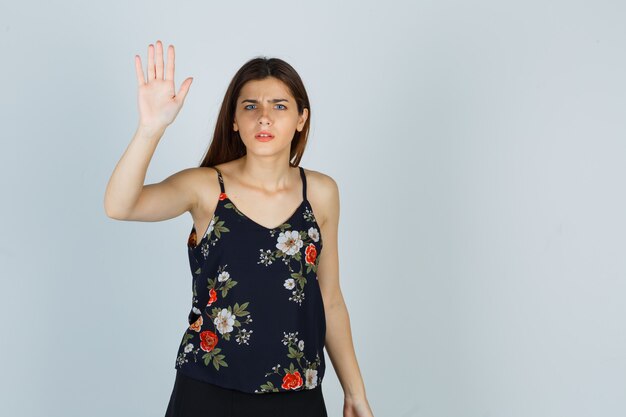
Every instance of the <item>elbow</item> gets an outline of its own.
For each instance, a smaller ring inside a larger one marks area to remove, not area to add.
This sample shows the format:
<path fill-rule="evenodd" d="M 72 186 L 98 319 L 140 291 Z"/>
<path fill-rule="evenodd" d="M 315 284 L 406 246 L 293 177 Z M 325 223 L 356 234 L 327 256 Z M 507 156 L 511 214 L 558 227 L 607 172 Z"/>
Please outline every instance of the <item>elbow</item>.
<path fill-rule="evenodd" d="M 105 208 L 105 212 L 106 216 L 112 219 L 117 220 L 124 220 L 123 216 L 119 215 L 118 213 L 112 212 L 106 209 Z"/>
<path fill-rule="evenodd" d="M 104 209 L 106 216 L 112 219 L 117 220 L 126 220 L 127 218 L 127 214 L 108 205 L 107 205 L 105 201 L 104 208 Z"/>

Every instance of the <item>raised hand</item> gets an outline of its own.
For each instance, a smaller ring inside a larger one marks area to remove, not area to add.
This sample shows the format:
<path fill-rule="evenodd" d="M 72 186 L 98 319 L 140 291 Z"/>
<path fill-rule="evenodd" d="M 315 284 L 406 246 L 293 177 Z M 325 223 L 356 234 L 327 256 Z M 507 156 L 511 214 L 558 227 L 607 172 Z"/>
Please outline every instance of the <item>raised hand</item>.
<path fill-rule="evenodd" d="M 138 125 L 153 129 L 164 129 L 174 121 L 183 104 L 193 79 L 189 77 L 182 83 L 178 94 L 176 94 L 174 81 L 175 57 L 173 44 L 169 46 L 167 56 L 168 61 L 166 71 L 164 71 L 163 46 L 160 40 L 156 41 L 156 62 L 155 58 L 155 47 L 150 43 L 148 50 L 147 80 L 145 79 L 140 56 L 135 55 L 135 63 L 138 85 L 138 104 L 140 120 Z"/>

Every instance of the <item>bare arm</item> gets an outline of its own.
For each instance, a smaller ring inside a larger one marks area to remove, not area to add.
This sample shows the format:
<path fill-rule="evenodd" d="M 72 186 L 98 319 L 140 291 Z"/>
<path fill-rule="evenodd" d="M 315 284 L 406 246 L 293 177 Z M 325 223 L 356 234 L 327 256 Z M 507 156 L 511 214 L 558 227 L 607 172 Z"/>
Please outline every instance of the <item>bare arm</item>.
<path fill-rule="evenodd" d="M 154 46 L 150 44 L 148 50 L 148 77 L 146 82 L 139 55 L 134 56 L 138 83 L 138 99 L 140 118 L 138 127 L 132 140 L 113 171 L 105 191 L 104 206 L 107 217 L 122 220 L 156 221 L 175 217 L 190 209 L 197 202 L 192 188 L 187 185 L 193 169 L 184 170 L 171 176 L 157 184 L 144 185 L 147 169 L 156 148 L 166 128 L 172 123 L 183 104 L 192 79 L 185 79 L 177 96 L 174 89 L 174 48 L 171 44 L 168 51 L 168 64 L 164 79 L 163 48 L 161 42 L 157 40 L 156 65 L 154 58 Z"/>
<path fill-rule="evenodd" d="M 172 175 L 159 183 L 144 185 L 145 178 L 148 166 L 162 133 L 154 133 L 139 126 L 132 140 L 113 172 L 106 189 L 104 205 L 107 216 L 119 220 L 148 221 L 159 221 L 176 217 L 189 210 L 197 204 L 197 195 L 189 184 L 195 168 L 186 169 Z"/>
<path fill-rule="evenodd" d="M 365 388 L 358 364 L 354 348 L 351 331 L 349 315 L 339 284 L 338 235 L 339 212 L 340 208 L 338 186 L 331 177 L 326 177 L 321 198 L 318 200 L 323 202 L 322 211 L 325 215 L 321 227 L 321 233 L 323 240 L 323 248 L 321 252 L 317 275 L 324 302 L 326 321 L 326 336 L 325 343 L 327 351 L 344 392 L 344 417 L 373 417 L 366 395 Z"/>

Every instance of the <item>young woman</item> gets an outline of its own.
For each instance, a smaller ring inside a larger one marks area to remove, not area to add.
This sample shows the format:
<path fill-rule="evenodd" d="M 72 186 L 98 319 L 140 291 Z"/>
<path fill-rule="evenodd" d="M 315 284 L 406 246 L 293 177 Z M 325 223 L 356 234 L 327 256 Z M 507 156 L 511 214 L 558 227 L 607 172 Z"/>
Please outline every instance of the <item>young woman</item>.
<path fill-rule="evenodd" d="M 337 238 L 339 214 L 338 186 L 330 176 L 298 166 L 306 145 L 310 122 L 310 105 L 304 85 L 295 70 L 281 59 L 254 58 L 237 71 L 226 92 L 210 146 L 200 166 L 175 173 L 160 183 L 144 185 L 147 168 L 159 140 L 180 111 L 193 79 L 187 78 L 176 95 L 174 81 L 174 46 L 169 45 L 165 69 L 162 43 L 148 46 L 147 81 L 138 54 L 135 58 L 138 85 L 139 125 L 133 138 L 113 172 L 104 195 L 106 215 L 118 220 L 163 221 L 189 211 L 194 221 L 186 243 L 192 276 L 192 305 L 176 358 L 176 376 L 166 416 L 290 416 L 327 416 L 321 385 L 325 371 L 325 347 L 344 391 L 343 417 L 373 417 L 353 347 L 349 317 L 339 285 Z"/>

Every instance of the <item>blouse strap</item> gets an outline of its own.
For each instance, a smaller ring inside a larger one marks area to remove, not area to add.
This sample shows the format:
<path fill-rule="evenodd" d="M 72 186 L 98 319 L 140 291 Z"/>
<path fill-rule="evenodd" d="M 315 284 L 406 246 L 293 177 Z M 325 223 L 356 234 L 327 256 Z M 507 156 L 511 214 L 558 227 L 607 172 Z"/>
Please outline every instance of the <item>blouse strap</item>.
<path fill-rule="evenodd" d="M 225 193 L 225 190 L 223 178 L 221 172 L 217 167 L 213 167 L 217 172 L 219 182 L 221 191 L 221 193 Z"/>
<path fill-rule="evenodd" d="M 299 168 L 302 181 L 302 186 L 303 194 L 302 198 L 306 201 L 307 200 L 306 187 L 307 187 L 306 176 L 304 170 L 300 165 Z"/>

